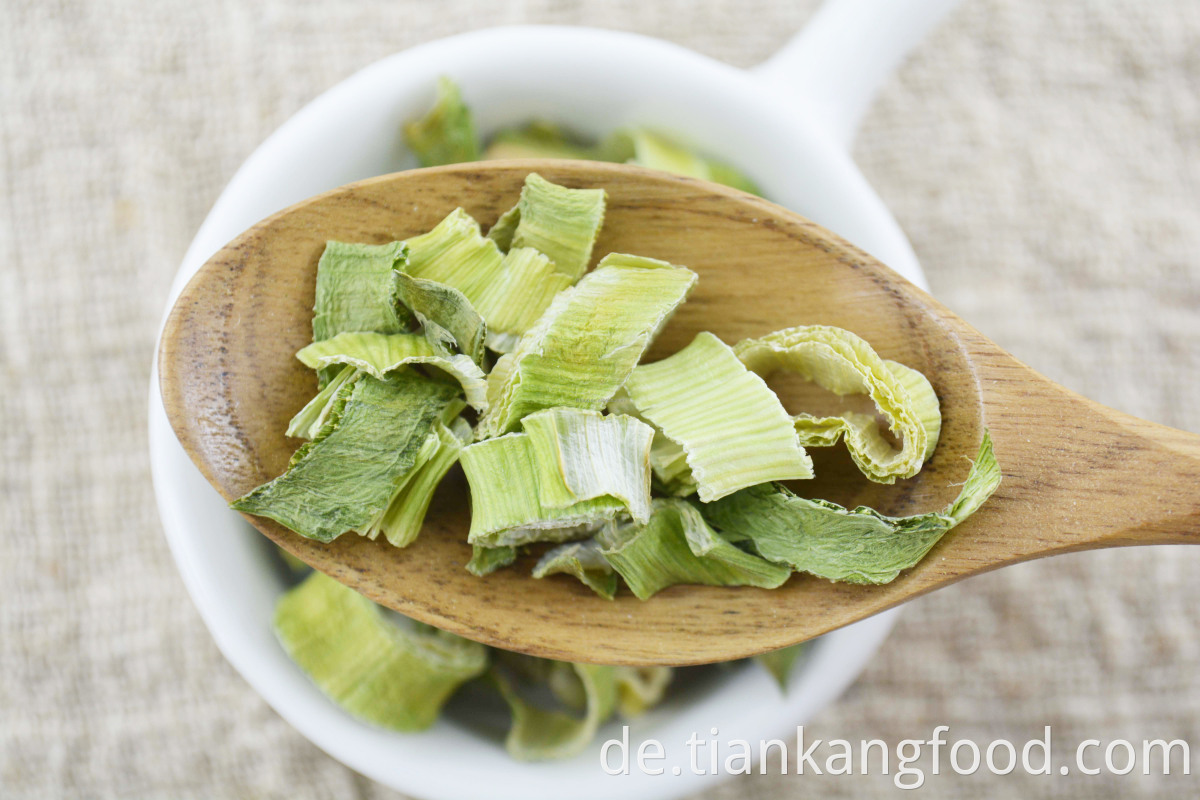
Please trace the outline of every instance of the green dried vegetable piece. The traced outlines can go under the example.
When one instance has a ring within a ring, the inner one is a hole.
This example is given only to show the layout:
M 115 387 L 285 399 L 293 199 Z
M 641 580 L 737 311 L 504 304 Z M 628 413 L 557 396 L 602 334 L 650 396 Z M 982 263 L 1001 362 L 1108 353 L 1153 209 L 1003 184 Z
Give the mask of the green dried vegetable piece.
M 353 590 L 316 571 L 295 588 L 284 594 L 276 605 L 273 627 L 287 654 L 327 696 L 351 714 L 379 726 L 398 731 L 419 731 L 430 727 L 448 698 L 462 683 L 485 672 L 488 652 L 482 645 L 441 631 L 386 618 L 383 610 Z
M 789 679 L 793 668 L 798 659 L 808 650 L 809 643 L 804 642 L 799 644 L 789 646 L 755 656 L 755 661 L 764 667 L 775 680 L 781 690 L 786 690 Z
M 430 231 L 406 240 L 409 250 L 407 265 L 401 270 L 413 277 L 437 282 L 454 288 L 461 292 L 486 321 L 487 317 L 479 302 L 483 292 L 500 277 L 503 267 L 503 254 L 493 241 L 484 237 L 477 221 L 459 207 L 452 212 Z
M 482 155 L 482 160 L 529 158 L 556 158 L 586 160 L 608 160 L 596 158 L 596 149 L 585 144 L 565 132 L 560 126 L 544 121 L 536 120 L 521 127 L 502 130 L 496 133 Z
M 448 471 L 458 460 L 464 446 L 470 441 L 472 433 L 470 425 L 459 417 L 448 427 L 439 421 L 431 438 L 433 446 L 427 457 L 418 459 L 418 466 L 413 470 L 376 525 L 372 526 L 366 533 L 373 540 L 381 531 L 389 543 L 397 547 L 405 547 L 415 541 L 420 532 L 435 490 Z
M 412 321 L 405 308 L 399 304 L 394 294 L 392 276 L 393 269 L 404 267 L 408 251 L 404 242 L 393 242 L 381 245 L 355 244 L 329 241 L 318 263 L 313 324 L 313 342 L 319 342 L 343 332 L 370 331 L 381 333 L 400 333 L 410 329 Z
M 610 523 L 596 535 L 604 555 L 639 599 L 645 600 L 660 590 L 676 584 L 696 584 L 722 586 L 752 586 L 774 588 L 786 582 L 792 570 L 743 551 L 724 539 L 706 523 L 698 510 L 685 501 L 674 498 L 654 500 L 654 511 L 648 523 Z
M 614 666 L 614 678 L 618 691 L 617 710 L 620 715 L 627 718 L 635 717 L 661 702 L 667 688 L 673 677 L 673 668 L 660 666 L 642 667 Z
M 478 366 L 483 366 L 485 354 L 484 341 L 488 330 L 483 318 L 462 292 L 450 286 L 433 281 L 415 278 L 403 272 L 393 271 L 394 286 L 397 298 L 410 310 L 425 329 L 426 336 L 433 344 L 445 347 L 455 346 Z
M 343 384 L 324 425 L 313 440 L 300 446 L 286 472 L 231 503 L 232 509 L 273 519 L 303 536 L 327 543 L 349 530 L 362 529 L 385 510 L 396 491 L 415 464 L 435 424 L 456 401 L 456 387 L 436 383 L 406 370 L 392 374 L 385 382 L 366 375 Z
M 673 174 L 721 183 L 754 194 L 761 194 L 760 190 L 748 177 L 724 163 L 703 157 L 693 150 L 682 146 L 668 138 L 644 129 L 632 129 L 615 133 L 607 146 L 610 153 L 633 153 L 624 160 L 649 168 L 669 172 Z
M 437 96 L 434 107 L 421 119 L 404 125 L 403 131 L 405 143 L 416 155 L 421 165 L 427 167 L 479 160 L 480 147 L 470 110 L 463 102 L 457 85 L 447 77 L 440 77 L 437 86 Z
M 466 566 L 467 570 L 478 577 L 483 577 L 501 568 L 506 567 L 515 562 L 517 555 L 517 548 L 513 546 L 485 547 L 478 545 L 472 545 L 472 557 Z
M 297 358 L 308 367 L 324 369 L 340 365 L 350 365 L 378 379 L 383 379 L 388 375 L 409 365 L 427 365 L 438 368 L 456 380 L 473 408 L 483 412 L 487 407 L 487 378 L 477 364 L 467 355 L 449 353 L 432 342 L 422 333 L 383 334 L 382 333 L 342 333 L 330 339 L 308 345 L 297 353 Z
M 505 255 L 501 274 L 495 282 L 481 291 L 479 302 L 488 324 L 487 346 L 501 354 L 515 350 L 521 336 L 535 324 L 549 306 L 555 296 L 573 284 L 571 277 L 557 271 L 553 262 L 544 255 L 531 248 L 512 248 Z
M 515 682 L 501 668 L 494 668 L 491 673 L 496 685 L 511 709 L 512 723 L 506 739 L 506 748 L 512 757 L 525 761 L 544 760 L 566 758 L 580 753 L 593 738 L 600 725 L 612 715 L 617 699 L 617 692 L 613 667 L 587 664 L 571 664 L 570 668 L 578 677 L 586 711 L 582 719 L 562 711 L 540 708 L 522 697 Z
M 601 414 L 572 408 L 553 408 L 527 416 L 522 421 L 537 462 L 543 469 L 556 468 L 562 481 L 544 482 L 542 486 L 542 502 L 553 507 L 562 507 L 582 501 L 607 496 L 623 501 L 633 519 L 645 522 L 650 516 L 650 480 L 649 453 L 654 432 L 650 426 L 630 416 Z
M 695 272 L 656 260 L 612 253 L 575 286 L 558 294 L 538 322 L 524 335 L 516 351 L 503 357 L 489 376 L 489 410 L 481 419 L 475 436 L 481 439 L 498 436 L 516 429 L 523 417 L 540 410 L 561 406 L 600 411 L 630 375 L 642 354 L 695 284 Z
M 355 367 L 347 365 L 337 372 L 312 399 L 292 419 L 286 432 L 289 437 L 311 439 L 315 437 L 327 418 L 339 390 L 345 382 L 354 378 L 358 371 Z
M 873 481 L 888 484 L 915 475 L 932 449 L 930 441 L 940 429 L 940 414 L 936 397 L 927 381 L 916 381 L 908 368 L 897 369 L 878 356 L 868 343 L 853 333 L 836 327 L 813 325 L 780 330 L 761 338 L 744 340 L 734 347 L 734 352 L 750 370 L 765 378 L 782 369 L 793 371 L 838 395 L 868 394 L 894 433 L 903 441 L 898 452 L 884 438 L 878 426 L 861 415 L 844 415 L 840 424 L 832 418 L 816 418 L 802 414 L 795 422 L 802 435 L 836 439 L 843 434 L 852 457 L 863 474 Z
M 529 433 L 517 433 L 477 443 L 465 448 L 460 457 L 470 487 L 471 519 L 468 543 L 490 547 L 523 544 L 536 541 L 560 542 L 586 538 L 598 523 L 611 519 L 626 509 L 621 500 L 607 496 L 566 504 L 562 500 L 566 491 L 557 464 L 539 461 Z
M 572 189 L 552 183 L 536 173 L 530 173 L 526 178 L 517 206 L 505 214 L 493 229 L 497 234 L 488 236 L 501 243 L 509 239 L 507 231 L 512 230 L 508 248 L 532 248 L 543 254 L 554 263 L 556 271 L 569 277 L 572 283 L 582 276 L 590 263 L 592 250 L 604 220 L 606 195 L 603 189 Z
M 593 538 L 582 542 L 568 542 L 546 551 L 535 567 L 532 574 L 535 579 L 540 579 L 552 574 L 564 573 L 573 575 L 599 595 L 610 600 L 614 598 L 617 588 L 617 575 L 611 566 L 601 553 L 600 548 Z
M 972 514 L 990 497 L 1000 483 L 1001 475 L 989 435 L 985 434 L 975 461 L 956 501 L 942 511 L 906 517 L 887 517 L 865 506 L 850 510 L 823 500 L 799 498 L 783 486 L 767 484 L 753 487 L 703 507 L 705 518 L 732 539 L 751 542 L 756 552 L 768 560 L 835 581 L 865 584 L 883 584 L 894 580 L 900 572 L 915 566 L 944 534 Z
M 636 367 L 622 390 L 639 414 L 682 448 L 701 501 L 709 502 L 749 486 L 775 480 L 812 478 L 812 463 L 800 444 L 791 420 L 776 396 L 761 378 L 746 369 L 730 348 L 711 333 L 699 333 L 689 346 L 662 361 Z M 678 452 L 660 449 L 660 455 L 672 457 L 666 463 L 676 474 L 667 475 L 667 480 L 679 482 Z

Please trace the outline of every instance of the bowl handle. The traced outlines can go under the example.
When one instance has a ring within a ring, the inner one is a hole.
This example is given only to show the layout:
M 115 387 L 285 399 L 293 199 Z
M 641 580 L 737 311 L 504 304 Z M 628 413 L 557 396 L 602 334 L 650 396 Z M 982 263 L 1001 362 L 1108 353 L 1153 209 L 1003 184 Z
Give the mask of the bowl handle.
M 848 150 L 860 122 L 880 86 L 910 51 L 961 0 L 826 0 L 803 29 L 773 56 L 752 70 L 757 75 L 775 85 L 779 92 Z

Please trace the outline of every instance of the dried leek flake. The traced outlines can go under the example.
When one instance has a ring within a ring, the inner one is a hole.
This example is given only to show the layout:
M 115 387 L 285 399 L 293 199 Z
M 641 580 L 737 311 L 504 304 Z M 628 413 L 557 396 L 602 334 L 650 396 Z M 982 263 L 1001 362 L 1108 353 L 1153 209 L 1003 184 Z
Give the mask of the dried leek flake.
M 721 586 L 754 586 L 773 589 L 784 583 L 792 570 L 744 551 L 726 540 L 709 526 L 696 508 L 684 500 L 670 498 L 654 500 L 654 511 L 648 523 L 610 523 L 596 535 L 604 555 L 639 599 L 647 599 L 662 589 L 678 584 L 697 584 Z
M 690 345 L 664 360 L 635 368 L 623 390 L 640 416 L 650 422 L 684 451 L 686 462 L 702 502 L 708 502 L 753 485 L 775 480 L 812 478 L 812 467 L 786 411 L 762 378 L 747 370 L 729 347 L 712 333 L 699 333 Z M 677 474 L 667 476 L 668 481 L 679 481 L 678 453 L 659 451 L 674 457 L 667 463 Z
M 463 103 L 458 86 L 447 77 L 441 77 L 437 85 L 437 96 L 434 107 L 422 118 L 404 125 L 403 131 L 405 143 L 414 153 L 422 166 L 427 167 L 478 160 L 480 152 L 479 143 L 469 108 Z
M 471 445 L 459 456 L 470 487 L 471 519 L 468 543 L 488 547 L 509 546 L 538 541 L 561 542 L 584 538 L 600 523 L 613 518 L 626 509 L 624 501 L 605 495 L 577 502 L 564 501 L 563 497 L 570 497 L 557 464 L 538 458 L 530 433 L 515 433 Z
M 436 422 L 461 407 L 456 387 L 432 381 L 405 369 L 382 380 L 363 374 L 345 382 L 337 393 L 332 410 L 314 439 L 298 448 L 286 472 L 231 503 L 235 510 L 272 519 L 308 538 L 328 542 L 350 530 L 365 529 L 378 515 L 382 514 L 423 451 Z
M 515 562 L 518 554 L 516 546 L 508 546 L 488 547 L 477 545 L 472 545 L 472 556 L 466 566 L 467 570 L 478 577 L 483 577 L 492 573 Z
M 628 148 L 628 162 L 686 177 L 691 177 L 723 184 L 754 194 L 761 194 L 757 186 L 746 176 L 728 165 L 702 156 L 692 149 L 684 147 L 664 136 L 641 128 L 616 132 L 607 144 L 608 152 L 619 153 L 622 147 Z
M 580 542 L 570 542 L 562 544 L 547 551 L 534 568 L 532 574 L 537 579 L 559 573 L 573 575 L 599 595 L 610 600 L 614 598 L 617 588 L 617 575 L 613 568 L 601 553 L 599 544 L 593 539 Z
M 471 428 L 465 420 L 457 418 L 449 427 L 439 421 L 426 445 L 432 448 L 418 459 L 418 464 L 411 472 L 377 523 L 365 533 L 372 538 L 379 533 L 383 533 L 388 542 L 397 547 L 404 547 L 414 542 L 420 532 L 435 490 L 445 475 L 458 460 L 463 448 L 471 438 Z
M 404 267 L 408 250 L 403 241 L 380 245 L 356 244 L 329 241 L 318 263 L 313 324 L 313 342 L 319 342 L 343 332 L 370 331 L 381 333 L 397 333 L 409 330 L 412 321 L 407 311 L 396 299 L 393 288 L 392 269 Z
M 484 342 L 488 329 L 482 317 L 463 293 L 453 287 L 430 280 L 415 278 L 401 271 L 393 271 L 394 288 L 398 299 L 412 312 L 423 327 L 427 338 L 433 343 L 446 348 L 455 347 L 477 365 L 483 366 L 485 353 Z
M 477 427 L 476 438 L 496 437 L 516 429 L 523 417 L 540 410 L 561 406 L 600 411 L 630 375 L 643 353 L 697 281 L 695 272 L 653 259 L 611 253 L 575 286 L 558 294 L 540 319 L 521 340 L 517 350 L 501 359 L 489 377 L 489 408 Z
M 768 560 L 835 581 L 865 584 L 882 584 L 894 580 L 901 571 L 915 566 L 944 534 L 972 514 L 990 497 L 1000 483 L 1001 474 L 993 452 L 990 437 L 985 434 L 975 461 L 956 501 L 942 511 L 906 517 L 887 517 L 865 506 L 850 510 L 828 501 L 800 498 L 782 486 L 768 484 L 752 487 L 704 507 L 705 518 L 732 539 L 749 542 L 757 553 Z
M 554 408 L 527 416 L 522 421 L 523 428 L 529 435 L 535 458 L 542 468 L 557 468 L 561 480 L 543 484 L 543 502 L 559 507 L 604 496 L 610 496 L 623 502 L 632 518 L 645 522 L 650 516 L 650 479 L 649 454 L 654 432 L 649 425 L 633 417 L 622 415 L 607 415 L 570 408 Z
M 487 317 L 479 303 L 481 293 L 501 275 L 504 256 L 494 242 L 484 237 L 476 220 L 459 207 L 428 232 L 405 240 L 409 249 L 407 263 L 401 270 L 413 277 L 433 281 L 450 286 L 462 293 L 486 321 Z
M 618 693 L 613 667 L 588 664 L 565 664 L 557 662 L 551 666 L 571 670 L 578 680 L 578 690 L 570 693 L 583 696 L 584 713 L 581 718 L 563 710 L 543 708 L 522 696 L 520 684 L 510 672 L 499 667 L 493 668 L 492 677 L 512 712 L 512 722 L 506 738 L 506 748 L 512 757 L 525 761 L 532 761 L 564 758 L 579 754 L 594 737 L 599 726 L 611 716 L 616 705 Z M 561 700 L 566 693 L 559 680 L 552 685 L 561 687 L 554 693 Z
M 483 160 L 527 158 L 556 158 L 582 160 L 609 160 L 597 157 L 596 149 L 585 144 L 572 137 L 556 124 L 540 120 L 535 120 L 521 127 L 504 129 L 495 134 L 482 155 Z
M 487 380 L 479 366 L 467 355 L 450 353 L 419 333 L 387 334 L 361 332 L 339 334 L 333 338 L 308 345 L 297 353 L 297 358 L 308 367 L 323 369 L 340 365 L 350 365 L 380 380 L 407 365 L 428 365 L 442 370 L 457 381 L 471 406 L 481 411 L 487 408 Z
M 273 623 L 276 634 L 288 655 L 326 695 L 351 714 L 379 726 L 398 731 L 419 731 L 431 726 L 445 702 L 462 683 L 485 672 L 488 654 L 483 645 L 388 614 L 356 591 L 317 571 L 295 588 L 283 595 L 276 605 Z
M 481 290 L 478 301 L 487 321 L 487 346 L 501 354 L 515 350 L 520 338 L 540 318 L 557 294 L 575 283 L 571 277 L 557 271 L 553 262 L 543 254 L 531 248 L 511 248 L 504 257 L 501 273 L 496 281 Z
M 309 439 L 315 438 L 327 418 L 339 390 L 345 382 L 355 377 L 358 371 L 354 366 L 345 365 L 325 385 L 292 419 L 286 432 L 288 436 Z
M 805 642 L 761 654 L 754 657 L 755 661 L 762 665 L 774 679 L 781 690 L 786 690 L 788 682 L 794 666 L 798 660 L 808 649 L 809 643 Z
M 866 477 L 878 483 L 892 484 L 898 478 L 910 478 L 918 472 L 940 433 L 940 413 L 937 398 L 927 380 L 917 380 L 912 370 L 882 359 L 864 339 L 841 328 L 813 325 L 780 330 L 759 339 L 743 340 L 733 350 L 748 368 L 766 379 L 779 370 L 792 370 L 837 395 L 868 394 L 894 434 L 901 439 L 901 450 L 896 450 L 884 437 L 875 420 L 864 415 L 846 414 L 839 418 L 817 418 L 802 414 L 795 423 L 801 437 L 815 446 L 844 436 L 853 460 Z
M 667 688 L 673 677 L 673 668 L 657 666 L 642 667 L 614 666 L 614 677 L 617 687 L 617 711 L 626 718 L 636 717 L 661 702 Z
M 531 248 L 545 255 L 554 265 L 557 272 L 567 276 L 573 284 L 586 270 L 604 218 L 606 195 L 603 189 L 572 189 L 552 183 L 534 172 L 526 177 L 518 204 L 505 214 L 488 235 L 503 248 Z

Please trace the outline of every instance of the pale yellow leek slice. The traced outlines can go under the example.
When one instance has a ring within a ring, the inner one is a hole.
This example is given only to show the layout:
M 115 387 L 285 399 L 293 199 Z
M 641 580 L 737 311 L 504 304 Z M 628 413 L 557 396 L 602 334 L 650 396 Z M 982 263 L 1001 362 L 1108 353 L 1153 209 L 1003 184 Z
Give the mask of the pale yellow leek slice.
M 562 477 L 556 465 L 539 462 L 529 433 L 516 433 L 476 443 L 465 448 L 459 457 L 470 486 L 471 520 L 467 542 L 486 547 L 519 545 L 535 541 L 563 542 L 586 538 L 598 524 L 615 516 L 625 510 L 625 504 L 616 498 L 604 496 L 560 506 L 562 494 Z
M 515 349 L 521 336 L 536 323 L 558 293 L 572 285 L 574 281 L 570 276 L 558 272 L 550 259 L 533 248 L 512 248 L 504 257 L 501 273 L 496 281 L 481 290 L 479 306 L 487 321 L 487 346 L 498 352 L 507 353 Z
M 494 242 L 484 237 L 476 220 L 459 207 L 453 211 L 429 232 L 405 240 L 408 249 L 407 263 L 401 270 L 414 277 L 430 280 L 453 287 L 462 293 L 487 320 L 479 305 L 481 294 L 502 272 L 503 255 Z
M 624 386 L 624 392 L 641 417 L 654 424 L 663 434 L 682 448 L 701 501 L 709 502 L 749 486 L 775 480 L 812 478 L 812 463 L 798 440 L 792 421 L 778 399 L 761 378 L 746 369 L 729 347 L 711 333 L 703 332 L 684 349 L 661 361 L 637 367 Z M 678 471 L 677 453 L 673 464 Z
M 649 425 L 633 417 L 622 415 L 610 415 L 570 408 L 553 408 L 527 416 L 522 421 L 523 428 L 529 435 L 535 458 L 542 470 L 557 468 L 561 481 L 546 481 L 542 488 L 542 502 L 554 507 L 560 507 L 608 495 L 622 501 L 633 518 L 645 522 L 650 516 L 650 478 L 649 455 L 654 432 Z
M 522 418 L 536 411 L 561 406 L 597 411 L 603 408 L 629 376 L 650 343 L 693 287 L 697 276 L 689 270 L 656 260 L 612 253 L 575 286 L 558 294 L 538 322 L 523 336 L 517 350 L 501 359 L 489 377 L 488 395 L 493 399 L 475 431 L 477 438 L 486 439 L 516 430 Z
M 481 412 L 487 408 L 487 378 L 477 364 L 467 355 L 451 353 L 431 342 L 423 333 L 386 334 L 362 332 L 347 332 L 307 346 L 297 353 L 297 358 L 307 366 L 320 369 L 347 364 L 379 379 L 408 365 L 429 365 L 449 374 L 460 384 L 469 405 Z
M 593 248 L 604 219 L 606 195 L 603 189 L 573 189 L 550 182 L 536 173 L 530 173 L 526 178 L 518 204 L 505 214 L 488 235 L 503 248 L 532 248 L 543 254 L 551 261 L 558 272 L 568 277 L 572 283 L 582 277 L 590 262 Z
M 928 382 L 914 377 L 911 370 L 892 367 L 860 337 L 841 328 L 814 325 L 784 329 L 758 339 L 743 340 L 733 350 L 749 369 L 767 379 L 778 370 L 793 371 L 838 395 L 868 394 L 895 435 L 901 439 L 901 449 L 892 448 L 876 424 L 861 415 L 846 415 L 841 424 L 830 418 L 818 418 L 802 415 L 796 423 L 802 434 L 820 435 L 826 439 L 844 435 L 852 457 L 865 476 L 874 481 L 887 484 L 915 475 L 932 449 L 930 441 L 940 429 L 940 413 L 936 396 Z
M 721 586 L 752 586 L 774 588 L 786 582 L 792 570 L 742 550 L 724 539 L 705 522 L 699 511 L 686 501 L 674 497 L 654 500 L 654 511 L 648 524 L 610 522 L 596 535 L 603 554 L 638 598 L 644 600 L 665 588 L 678 584 L 697 584 Z
M 483 645 L 388 614 L 361 595 L 320 572 L 315 572 L 279 599 L 274 613 L 274 630 L 288 655 L 326 695 L 348 712 L 375 725 L 398 731 L 421 731 L 433 724 L 446 700 L 462 683 L 485 672 L 488 654 Z
M 614 677 L 617 687 L 617 710 L 623 717 L 630 718 L 638 716 L 661 701 L 673 677 L 674 672 L 672 668 L 659 666 L 642 667 L 614 666 Z

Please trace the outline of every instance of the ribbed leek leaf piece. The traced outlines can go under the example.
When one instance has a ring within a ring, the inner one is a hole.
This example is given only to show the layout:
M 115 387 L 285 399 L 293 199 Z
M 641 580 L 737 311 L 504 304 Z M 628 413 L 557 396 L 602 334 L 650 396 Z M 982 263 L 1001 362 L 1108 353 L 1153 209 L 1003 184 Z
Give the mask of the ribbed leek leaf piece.
M 485 672 L 488 652 L 482 645 L 432 628 L 417 626 L 404 619 L 389 619 L 381 609 L 361 595 L 320 572 L 315 572 L 280 598 L 274 613 L 274 631 L 289 656 L 327 696 L 348 712 L 375 725 L 398 731 L 420 731 L 431 726 L 449 696 L 464 682 Z
M 540 579 L 549 575 L 561 573 L 573 575 L 599 595 L 610 600 L 614 598 L 617 588 L 617 576 L 613 568 L 601 553 L 599 544 L 593 538 L 582 542 L 568 542 L 548 550 L 542 557 L 534 568 L 532 574 L 535 579 Z
M 674 497 L 654 500 L 654 510 L 648 523 L 609 523 L 596 535 L 603 554 L 638 598 L 644 600 L 663 589 L 676 584 L 696 584 L 722 586 L 752 586 L 774 588 L 784 583 L 791 574 L 791 569 L 744 551 L 729 542 L 709 526 L 696 508 L 686 501 Z
M 458 207 L 429 232 L 405 240 L 409 249 L 407 264 L 400 270 L 416 278 L 430 280 L 452 287 L 464 295 L 486 321 L 487 316 L 480 304 L 481 293 L 501 275 L 504 256 L 494 242 L 483 236 L 478 222 L 462 209 Z
M 318 369 L 333 367 L 337 365 L 350 365 L 378 379 L 382 379 L 405 366 L 423 364 L 438 368 L 451 376 L 459 383 L 470 405 L 481 412 L 487 408 L 487 379 L 481 369 L 468 355 L 452 354 L 433 343 L 422 333 L 385 334 L 364 332 L 346 333 L 306 346 L 297 353 L 297 358 L 307 366 Z
M 460 459 L 470 487 L 471 517 L 468 543 L 488 547 L 511 546 L 537 541 L 561 542 L 586 538 L 599 523 L 612 518 L 625 510 L 625 502 L 606 495 L 577 502 L 563 501 L 570 496 L 557 465 L 538 458 L 530 433 L 515 433 L 473 444 L 463 450 Z
M 649 455 L 654 432 L 649 425 L 633 417 L 622 415 L 610 415 L 570 408 L 553 408 L 527 416 L 522 421 L 523 428 L 529 435 L 535 458 L 543 470 L 557 468 L 561 481 L 545 482 L 542 487 L 543 502 L 558 507 L 606 496 L 621 500 L 635 520 L 646 522 L 650 514 L 650 478 Z
M 627 162 L 678 175 L 721 183 L 754 194 L 761 194 L 757 186 L 745 175 L 723 163 L 703 157 L 693 150 L 682 146 L 669 138 L 644 129 L 631 129 L 617 132 L 607 146 L 609 152 L 620 152 L 622 145 L 630 150 Z M 628 144 L 621 142 L 622 137 Z
M 877 425 L 863 415 L 845 415 L 840 423 L 834 418 L 817 418 L 802 414 L 796 421 L 797 429 L 813 444 L 844 435 L 853 460 L 866 477 L 875 482 L 890 484 L 918 473 L 940 430 L 940 413 L 937 398 L 927 380 L 915 380 L 911 370 L 880 358 L 867 342 L 851 332 L 836 327 L 815 325 L 783 329 L 758 339 L 743 340 L 733 350 L 748 368 L 766 379 L 780 369 L 794 371 L 837 395 L 868 394 L 894 434 L 902 439 L 901 450 L 895 450 L 883 436 Z
M 347 331 L 372 331 L 382 333 L 399 333 L 410 329 L 412 320 L 407 311 L 396 299 L 393 288 L 392 269 L 405 267 L 408 249 L 402 241 L 380 245 L 358 244 L 329 241 L 318 263 L 313 324 L 313 341 L 318 342 Z
M 397 547 L 404 547 L 414 542 L 420 532 L 435 490 L 445 475 L 458 460 L 463 448 L 471 438 L 471 428 L 465 420 L 458 418 L 449 427 L 438 421 L 430 438 L 433 447 L 426 457 L 418 459 L 418 463 L 391 502 L 373 530 L 368 531 L 368 536 L 382 532 L 389 543 Z
M 636 367 L 622 390 L 641 417 L 655 425 L 663 434 L 682 448 L 701 501 L 709 502 L 749 486 L 775 480 L 812 478 L 812 462 L 800 444 L 792 422 L 778 399 L 761 378 L 746 369 L 729 347 L 711 333 L 702 332 L 684 349 L 661 361 Z M 677 459 L 666 464 L 678 469 Z
M 457 400 L 457 387 L 435 382 L 405 369 L 382 380 L 360 373 L 355 379 L 346 381 L 337 392 L 334 406 L 316 437 L 299 448 L 286 472 L 231 503 L 236 510 L 273 519 L 303 536 L 323 542 L 331 541 L 347 531 L 363 529 L 385 510 L 399 486 L 416 464 L 436 421 L 442 418 Z
M 515 349 L 522 335 L 536 323 L 558 293 L 572 285 L 574 281 L 570 276 L 557 271 L 553 261 L 531 247 L 511 248 L 504 257 L 501 273 L 496 281 L 481 290 L 478 303 L 487 320 L 487 346 L 500 353 L 508 353 Z
M 521 127 L 504 129 L 495 134 L 482 155 L 483 160 L 526 158 L 555 158 L 589 160 L 609 160 L 598 156 L 595 148 L 582 143 L 567 133 L 559 126 L 546 121 L 535 120 Z
M 497 668 L 492 671 L 493 679 L 512 712 L 512 723 L 506 739 L 506 748 L 514 758 L 525 761 L 533 761 L 566 758 L 580 753 L 593 738 L 600 725 L 612 715 L 617 701 L 617 689 L 613 667 L 588 664 L 570 664 L 569 668 L 577 675 L 585 705 L 584 717 L 580 718 L 561 710 L 552 710 L 539 707 L 523 697 L 513 676 L 507 671 Z M 561 661 L 551 665 L 557 667 Z
M 536 173 L 530 173 L 526 178 L 518 204 L 503 216 L 489 236 L 504 248 L 531 248 L 545 255 L 554 265 L 556 271 L 568 277 L 573 284 L 586 270 L 604 218 L 606 195 L 603 189 L 574 189 L 554 184 Z
M 414 153 L 423 167 L 473 161 L 479 159 L 480 147 L 470 110 L 463 102 L 457 85 L 447 77 L 440 77 L 437 86 L 437 97 L 434 107 L 422 118 L 404 125 L 403 131 L 406 144 Z
M 703 507 L 704 516 L 729 538 L 749 542 L 758 554 L 771 561 L 830 580 L 864 584 L 883 584 L 894 580 L 900 572 L 915 566 L 944 534 L 976 511 L 993 493 L 1002 479 L 989 436 L 985 434 L 971 471 L 956 501 L 942 511 L 906 517 L 887 517 L 865 506 L 850 510 L 828 501 L 800 498 L 782 486 L 767 484 L 753 487 Z
M 415 278 L 398 270 L 393 272 L 394 287 L 398 300 L 412 312 L 425 330 L 426 336 L 432 343 L 446 347 L 455 347 L 479 366 L 483 366 L 485 354 L 484 342 L 487 332 L 487 327 L 482 317 L 463 293 L 453 287 L 430 280 Z
M 558 294 L 538 322 L 522 338 L 516 351 L 501 358 L 489 378 L 489 408 L 477 427 L 476 438 L 485 439 L 514 431 L 523 417 L 540 410 L 561 406 L 600 411 L 626 381 L 642 354 L 695 284 L 696 276 L 692 271 L 657 260 L 612 253 L 576 285 Z

